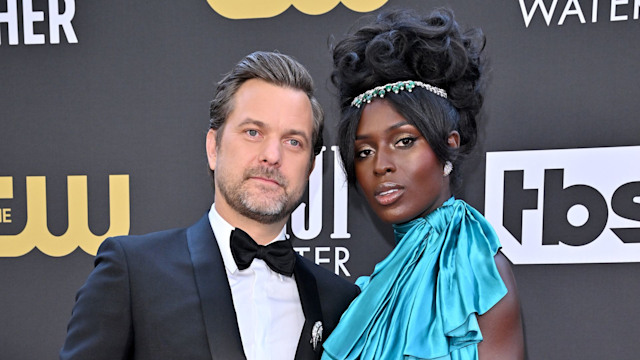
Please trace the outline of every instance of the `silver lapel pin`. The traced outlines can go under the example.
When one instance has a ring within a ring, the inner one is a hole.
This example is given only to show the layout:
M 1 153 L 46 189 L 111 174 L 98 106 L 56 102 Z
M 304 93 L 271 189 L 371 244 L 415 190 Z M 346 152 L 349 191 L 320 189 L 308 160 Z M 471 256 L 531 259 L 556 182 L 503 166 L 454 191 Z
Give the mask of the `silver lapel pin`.
M 320 321 L 316 321 L 312 329 L 311 339 L 310 341 L 313 347 L 313 350 L 316 351 L 316 348 L 318 344 L 322 341 L 322 335 L 323 329 L 322 322 Z

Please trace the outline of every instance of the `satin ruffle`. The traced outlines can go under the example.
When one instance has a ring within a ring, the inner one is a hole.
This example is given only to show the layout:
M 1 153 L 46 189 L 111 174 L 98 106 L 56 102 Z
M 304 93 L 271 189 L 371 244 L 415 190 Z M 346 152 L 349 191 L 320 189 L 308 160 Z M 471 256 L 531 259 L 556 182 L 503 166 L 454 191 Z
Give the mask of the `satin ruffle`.
M 363 290 L 343 315 L 337 327 L 324 344 L 323 360 L 332 359 L 401 359 L 458 360 L 477 359 L 477 345 L 482 339 L 476 315 L 485 313 L 505 295 L 507 290 L 496 268 L 494 257 L 500 247 L 499 240 L 491 226 L 481 214 L 463 201 L 451 198 L 440 207 L 425 217 L 394 226 L 397 245 L 391 253 L 377 265 L 371 275 L 359 278 L 355 283 Z

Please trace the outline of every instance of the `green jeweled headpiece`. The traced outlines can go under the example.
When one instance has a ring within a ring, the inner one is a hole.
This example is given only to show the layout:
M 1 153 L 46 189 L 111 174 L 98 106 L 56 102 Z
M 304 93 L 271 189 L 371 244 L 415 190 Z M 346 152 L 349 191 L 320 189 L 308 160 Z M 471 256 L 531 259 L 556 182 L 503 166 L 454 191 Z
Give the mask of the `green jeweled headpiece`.
M 401 91 L 407 90 L 410 93 L 416 86 L 421 87 L 433 93 L 446 99 L 447 95 L 446 91 L 440 88 L 418 81 L 408 80 L 406 81 L 400 81 L 376 87 L 361 94 L 355 97 L 350 106 L 354 106 L 358 108 L 364 103 L 370 103 L 373 98 L 378 97 L 383 98 L 386 93 L 392 92 L 397 94 Z

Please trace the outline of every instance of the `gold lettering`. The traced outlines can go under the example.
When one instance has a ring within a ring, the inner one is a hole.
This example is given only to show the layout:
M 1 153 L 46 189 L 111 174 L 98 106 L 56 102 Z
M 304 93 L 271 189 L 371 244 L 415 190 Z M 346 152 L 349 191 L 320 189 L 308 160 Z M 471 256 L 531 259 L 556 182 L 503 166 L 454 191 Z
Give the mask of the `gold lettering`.
M 11 223 L 11 209 L 9 208 L 4 208 L 0 209 L 0 223 Z
M 68 255 L 78 247 L 91 255 L 95 255 L 100 244 L 109 236 L 124 235 L 128 234 L 130 226 L 130 212 L 129 175 L 109 175 L 110 227 L 106 233 L 99 236 L 92 233 L 88 225 L 87 177 L 83 175 L 67 176 L 68 196 L 68 229 L 63 235 L 55 236 L 48 232 L 46 206 L 46 180 L 44 176 L 27 176 L 26 181 L 27 205 L 27 222 L 22 232 L 16 235 L 0 235 L 0 257 L 15 257 L 25 255 L 36 247 L 45 254 L 56 257 Z M 2 195 L 2 182 L 0 182 L 0 195 Z
M 285 11 L 291 6 L 308 15 L 320 15 L 329 12 L 341 2 L 349 9 L 358 12 L 369 12 L 378 9 L 389 0 L 286 0 L 273 0 L 269 1 L 255 0 L 206 0 L 212 9 L 223 16 L 232 19 L 242 19 L 265 18 L 275 17 Z
M 13 178 L 9 176 L 0 176 L 0 199 L 13 199 Z M 11 223 L 11 208 L 0 208 L 0 223 Z

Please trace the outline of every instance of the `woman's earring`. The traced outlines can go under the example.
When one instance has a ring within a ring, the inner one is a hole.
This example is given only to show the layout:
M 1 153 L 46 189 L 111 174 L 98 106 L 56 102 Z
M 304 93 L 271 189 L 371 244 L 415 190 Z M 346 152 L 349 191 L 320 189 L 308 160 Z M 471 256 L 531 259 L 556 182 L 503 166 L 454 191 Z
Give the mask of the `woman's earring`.
M 453 169 L 453 166 L 451 162 L 450 161 L 446 161 L 444 166 L 443 173 L 444 177 L 445 177 L 449 176 Z

